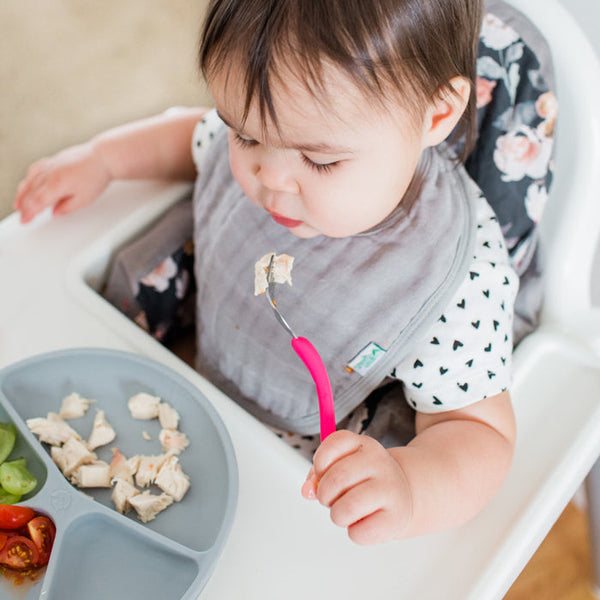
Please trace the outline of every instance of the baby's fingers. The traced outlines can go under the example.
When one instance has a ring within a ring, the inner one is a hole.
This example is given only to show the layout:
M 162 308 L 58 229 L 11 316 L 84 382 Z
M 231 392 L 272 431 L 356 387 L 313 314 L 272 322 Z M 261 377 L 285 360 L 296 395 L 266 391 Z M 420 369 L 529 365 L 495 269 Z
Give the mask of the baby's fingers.
M 332 505 L 330 511 L 331 520 L 337 525 L 341 527 L 347 528 L 377 511 L 382 509 L 382 496 L 376 485 L 371 481 L 365 481 L 353 487 L 340 496 Z
M 380 481 L 369 480 L 351 489 L 340 497 L 333 505 L 330 510 L 330 517 L 334 524 L 347 529 L 349 537 L 356 543 L 362 545 L 370 545 L 401 538 L 404 528 L 409 517 L 409 509 L 403 509 L 402 505 L 394 502 L 384 484 Z
M 21 213 L 21 223 L 28 223 L 46 208 L 54 204 L 53 196 L 51 196 L 46 192 L 38 190 L 31 190 L 31 189 L 21 196 L 20 200 L 18 200 L 18 209 Z
M 311 468 L 307 477 L 301 489 L 301 493 L 303 497 L 309 500 L 314 500 L 317 496 L 316 497 L 318 486 L 318 479 L 315 473 L 313 468 Z
M 364 438 L 356 434 L 346 430 L 338 430 L 327 437 L 321 444 L 317 450 L 313 459 L 313 463 L 316 474 L 320 476 L 336 462 L 345 457 L 358 451 L 362 446 Z
M 360 486 L 372 477 L 373 473 L 373 466 L 366 456 L 361 453 L 357 452 L 342 458 L 325 471 L 319 480 L 319 485 L 317 491 L 317 497 L 320 503 L 325 506 L 331 507 L 353 488 Z
M 27 175 L 18 185 L 14 203 L 14 210 L 22 210 L 26 204 L 32 192 L 36 187 L 36 182 L 39 181 L 40 175 L 39 170 L 35 169 L 35 164 L 28 171 Z
M 32 180 L 27 182 L 17 199 L 18 206 L 21 213 L 21 222 L 27 223 L 34 219 L 40 213 L 49 207 L 54 207 L 54 214 L 65 214 L 86 203 L 85 193 L 76 189 L 74 184 L 66 177 L 64 172 L 56 170 L 48 172 L 42 170 L 33 176 Z M 74 198 L 79 198 L 75 203 Z M 57 209 L 58 205 L 62 208 Z
M 393 525 L 390 521 L 390 516 L 388 512 L 384 510 L 378 510 L 364 518 L 353 523 L 347 529 L 349 538 L 358 545 L 371 545 L 378 544 L 390 541 L 399 537 L 394 532 Z
M 19 211 L 21 210 L 23 199 L 26 194 L 31 182 L 27 179 L 23 179 L 19 184 L 17 188 L 17 191 L 13 205 L 14 210 Z
M 74 212 L 89 203 L 79 197 L 71 196 L 67 196 L 56 203 L 52 211 L 53 215 L 57 216 L 64 215 Z
M 39 173 L 28 177 L 19 185 L 14 205 L 15 210 L 21 211 L 21 222 L 28 222 L 41 212 L 46 208 L 53 205 L 61 199 L 60 192 L 51 188 L 48 184 L 47 178 L 45 173 Z

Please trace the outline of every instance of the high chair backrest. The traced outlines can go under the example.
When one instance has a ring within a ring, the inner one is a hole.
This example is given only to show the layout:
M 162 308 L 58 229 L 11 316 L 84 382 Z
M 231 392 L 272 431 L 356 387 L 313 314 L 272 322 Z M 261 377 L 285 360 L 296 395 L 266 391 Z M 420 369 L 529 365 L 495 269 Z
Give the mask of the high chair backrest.
M 573 17 L 558 0 L 506 0 L 531 19 L 548 41 L 554 61 L 559 109 L 557 124 L 555 156 L 555 177 L 548 204 L 540 225 L 543 252 L 544 294 L 542 322 L 568 322 L 574 316 L 590 307 L 590 284 L 592 267 L 600 228 L 600 62 L 588 40 L 583 36 Z

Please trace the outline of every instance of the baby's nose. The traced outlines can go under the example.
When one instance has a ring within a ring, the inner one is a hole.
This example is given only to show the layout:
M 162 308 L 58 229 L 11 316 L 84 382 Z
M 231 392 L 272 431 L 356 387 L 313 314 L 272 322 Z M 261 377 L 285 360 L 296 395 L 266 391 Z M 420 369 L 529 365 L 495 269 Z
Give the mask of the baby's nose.
M 299 193 L 299 185 L 295 176 L 293 166 L 287 157 L 269 152 L 265 152 L 256 162 L 254 166 L 253 173 L 262 186 L 272 191 L 293 194 Z

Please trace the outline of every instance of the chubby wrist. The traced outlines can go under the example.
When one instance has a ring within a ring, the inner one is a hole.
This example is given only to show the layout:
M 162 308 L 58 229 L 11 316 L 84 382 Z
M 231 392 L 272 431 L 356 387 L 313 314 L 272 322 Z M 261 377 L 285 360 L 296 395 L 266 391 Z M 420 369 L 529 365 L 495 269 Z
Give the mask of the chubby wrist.
M 405 463 L 407 459 L 407 449 L 404 445 L 403 447 L 396 447 L 387 449 L 387 453 L 395 464 L 398 471 L 397 482 L 398 487 L 401 488 L 402 508 L 402 513 L 398 515 L 398 526 L 396 539 L 403 539 L 411 537 L 417 534 L 413 531 L 416 509 L 415 496 L 413 488 L 413 484 L 409 475 L 410 470 L 405 468 Z
M 103 172 L 108 182 L 118 179 L 124 179 L 125 177 L 117 172 L 115 166 L 115 161 L 110 159 L 114 152 L 111 148 L 112 140 L 104 134 L 93 137 L 87 144 L 89 155 L 93 159 L 99 170 Z

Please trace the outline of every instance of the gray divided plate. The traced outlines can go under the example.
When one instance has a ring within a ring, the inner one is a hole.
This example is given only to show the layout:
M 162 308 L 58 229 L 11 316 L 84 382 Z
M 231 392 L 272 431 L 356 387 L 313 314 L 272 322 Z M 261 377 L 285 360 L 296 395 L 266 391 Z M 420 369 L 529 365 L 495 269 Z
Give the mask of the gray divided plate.
M 106 349 L 75 349 L 38 355 L 0 370 L 0 422 L 12 421 L 20 433 L 11 457 L 25 456 L 30 470 L 39 481 L 36 489 L 19 503 L 51 516 L 56 526 L 57 533 L 49 563 L 43 577 L 31 587 L 17 586 L 0 576 L 0 598 L 59 600 L 73 598 L 89 600 L 196 599 L 212 572 L 231 528 L 237 501 L 238 480 L 236 460 L 230 438 L 219 416 L 205 397 L 188 381 L 163 365 L 138 355 Z M 158 396 L 175 407 L 181 417 L 179 428 L 190 439 L 190 446 L 179 456 L 182 469 L 190 476 L 191 487 L 180 503 L 173 504 L 147 524 L 141 523 L 132 511 L 125 516 L 114 510 L 110 497 L 111 489 L 90 489 L 91 499 L 70 485 L 50 458 L 48 450 L 27 428 L 24 420 L 59 411 L 62 398 L 72 392 L 96 400 L 83 418 L 68 421 L 86 440 L 97 408 L 102 409 L 117 433 L 115 440 L 103 448 L 96 449 L 99 458 L 110 461 L 112 447 L 118 447 L 127 458 L 136 454 L 159 454 L 162 450 L 158 441 L 159 420 L 141 421 L 132 419 L 126 401 L 136 393 L 145 392 Z M 153 440 L 147 441 L 141 436 L 146 430 Z

